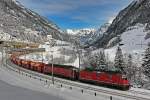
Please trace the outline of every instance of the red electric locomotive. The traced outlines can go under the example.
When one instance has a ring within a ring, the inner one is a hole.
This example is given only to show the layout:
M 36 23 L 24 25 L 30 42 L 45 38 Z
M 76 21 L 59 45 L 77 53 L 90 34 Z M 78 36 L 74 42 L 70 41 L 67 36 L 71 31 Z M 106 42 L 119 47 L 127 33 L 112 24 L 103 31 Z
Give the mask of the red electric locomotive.
M 92 71 L 86 70 L 82 70 L 81 72 L 80 70 L 79 79 L 79 80 L 88 82 L 100 85 L 112 86 L 118 88 L 125 90 L 128 90 L 130 86 L 129 82 L 126 77 L 125 75 L 118 71 L 113 71 L 111 70 L 107 71 L 109 70 L 105 71 L 104 70 L 102 71 L 98 70 L 98 71 L 96 70 Z

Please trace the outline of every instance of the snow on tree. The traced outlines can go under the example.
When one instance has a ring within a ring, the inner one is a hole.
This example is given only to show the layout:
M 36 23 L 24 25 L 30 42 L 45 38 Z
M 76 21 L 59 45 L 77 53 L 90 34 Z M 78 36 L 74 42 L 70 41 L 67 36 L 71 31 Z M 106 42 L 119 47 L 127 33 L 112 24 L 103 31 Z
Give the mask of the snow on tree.
M 126 71 L 125 69 L 128 79 L 131 80 L 132 78 L 136 73 L 136 68 L 132 60 L 133 60 L 132 56 L 133 55 L 129 54 L 127 59 L 126 68 L 125 67 Z
M 105 55 L 103 51 L 99 51 L 99 52 L 93 54 L 89 54 L 87 58 L 87 61 L 85 62 L 89 62 L 89 65 L 95 68 L 100 70 L 104 70 L 107 69 L 106 66 L 107 65 Z
M 106 60 L 105 55 L 103 51 L 102 51 L 97 54 L 98 60 L 97 65 L 106 65 Z
M 150 78 L 150 42 L 148 46 L 148 47 L 145 52 L 145 55 L 143 59 L 143 64 L 142 65 L 143 69 L 143 73 Z
M 125 72 L 124 67 L 125 69 L 125 65 L 123 56 L 122 51 L 120 47 L 118 47 L 117 50 L 115 58 L 115 62 L 114 66 L 119 69 L 120 69 L 120 71 L 124 73 Z
M 105 56 L 104 51 L 101 51 L 97 53 L 96 56 L 97 59 L 95 60 L 97 61 L 96 65 L 98 68 L 99 69 L 104 70 L 108 69 L 106 67 L 107 63 L 106 65 L 106 60 Z
M 98 66 L 96 65 L 97 63 L 97 61 L 95 56 L 97 55 L 93 54 L 95 55 L 89 54 L 88 58 L 87 56 L 87 61 L 89 61 L 89 65 L 94 67 Z

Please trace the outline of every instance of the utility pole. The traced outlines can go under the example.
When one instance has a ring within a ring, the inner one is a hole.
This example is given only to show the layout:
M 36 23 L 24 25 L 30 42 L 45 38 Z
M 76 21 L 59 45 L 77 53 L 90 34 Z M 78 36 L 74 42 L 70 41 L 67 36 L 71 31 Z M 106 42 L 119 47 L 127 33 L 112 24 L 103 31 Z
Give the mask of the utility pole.
M 42 64 L 44 60 L 43 55 L 43 51 L 42 53 Z
M 140 44 L 136 44 L 136 45 L 140 45 L 141 47 L 141 49 L 145 44 L 146 46 L 148 45 L 143 43 L 142 40 Z
M 79 67 L 78 71 L 80 72 L 81 66 L 81 56 L 82 50 L 78 48 L 80 47 L 78 45 L 76 49 L 77 49 L 77 50 L 79 62 Z
M 25 62 L 27 59 L 26 54 L 27 56 L 26 51 L 26 49 L 25 52 Z
M 6 61 L 5 62 L 7 68 L 7 56 L 6 47 L 4 47 L 5 55 L 5 57 Z
M 75 51 L 78 55 L 79 63 L 79 67 L 78 72 L 80 72 L 81 66 L 81 56 L 82 50 L 80 48 L 80 43 L 77 42 L 77 39 L 79 41 L 77 37 L 74 42 L 75 47 Z
M 80 50 L 78 51 L 79 61 L 79 73 L 80 71 L 80 66 L 81 68 L 80 63 L 81 65 L 80 59 L 81 55 L 80 57 Z
M 52 37 L 50 34 L 48 37 L 47 37 L 49 41 L 48 40 L 49 43 L 50 48 L 51 47 L 55 47 L 54 46 L 56 42 Z M 54 85 L 54 69 L 53 62 L 54 64 L 53 59 L 53 52 L 55 52 L 51 50 L 52 59 L 51 57 L 52 61 L 51 59 L 52 67 L 52 74 L 51 72 L 52 76 L 52 82 Z
M 141 41 L 141 43 L 135 45 L 140 45 L 141 47 L 141 49 L 145 44 L 146 46 L 148 45 L 143 43 L 143 41 Z M 144 37 L 144 35 L 135 35 L 138 37 Z
M 2 63 L 2 67 L 3 65 L 3 42 L 0 43 L 0 47 L 2 54 L 1 61 Z
M 141 60 L 140 59 L 140 55 L 142 55 L 142 51 L 141 53 L 137 53 L 137 59 L 139 63 L 138 62 L 138 66 L 140 66 Z M 138 45 L 142 48 L 145 46 L 147 46 L 147 44 L 143 43 L 143 42 L 142 40 L 139 44 L 135 44 Z M 144 37 L 144 35 L 136 35 L 139 37 Z
M 51 53 L 52 59 L 51 57 L 52 61 L 51 59 L 52 67 L 52 82 L 54 85 L 54 72 L 53 59 L 53 51 L 51 51 Z
M 6 47 L 7 51 L 5 50 L 5 58 L 6 58 L 5 64 L 6 63 L 6 67 L 7 67 L 7 57 L 8 57 L 8 54 L 7 53 L 8 53 L 9 46 L 7 42 L 5 47 Z M 4 49 L 5 49 L 5 48 Z

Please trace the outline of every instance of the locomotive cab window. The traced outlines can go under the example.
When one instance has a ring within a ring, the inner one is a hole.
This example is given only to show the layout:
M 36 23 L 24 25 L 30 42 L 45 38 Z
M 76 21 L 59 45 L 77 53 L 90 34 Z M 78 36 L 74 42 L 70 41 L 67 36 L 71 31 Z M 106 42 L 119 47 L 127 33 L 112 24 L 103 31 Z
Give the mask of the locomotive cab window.
M 128 80 L 127 79 L 126 75 L 122 75 L 122 79 Z
M 127 80 L 127 78 L 123 78 L 126 80 Z
M 99 77 L 101 72 L 99 70 L 97 73 L 96 71 L 96 76 Z

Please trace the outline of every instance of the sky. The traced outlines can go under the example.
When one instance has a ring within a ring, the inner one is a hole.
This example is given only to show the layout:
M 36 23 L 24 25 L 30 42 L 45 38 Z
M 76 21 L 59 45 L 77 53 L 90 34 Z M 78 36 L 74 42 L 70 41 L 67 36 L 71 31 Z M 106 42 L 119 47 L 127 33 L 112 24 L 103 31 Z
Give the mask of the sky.
M 59 27 L 64 30 L 69 29 L 74 29 L 91 28 L 98 28 L 102 25 L 107 22 L 112 22 L 112 21 L 119 12 L 121 10 L 131 3 L 132 0 L 16 0 L 18 1 L 26 7 L 38 13 L 49 20 L 55 23 Z

